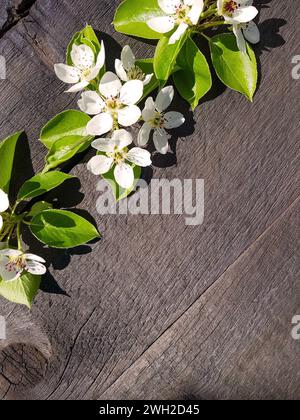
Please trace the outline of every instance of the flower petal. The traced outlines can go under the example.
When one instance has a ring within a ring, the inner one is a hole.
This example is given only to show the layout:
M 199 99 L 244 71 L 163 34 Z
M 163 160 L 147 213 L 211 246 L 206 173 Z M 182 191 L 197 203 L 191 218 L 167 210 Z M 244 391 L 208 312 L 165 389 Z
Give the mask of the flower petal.
M 98 55 L 95 67 L 93 69 L 90 74 L 86 79 L 86 80 L 91 81 L 97 77 L 100 71 L 103 67 L 105 63 L 105 48 L 103 40 L 101 43 L 101 49 Z
M 123 149 L 131 144 L 132 144 L 133 140 L 132 135 L 127 131 L 123 129 L 122 129 L 114 131 L 114 132 L 111 139 L 111 143 L 115 146 L 116 146 L 120 149 Z
M 23 252 L 15 249 L 7 249 L 9 248 L 0 250 L 0 256 L 11 257 L 15 258 L 23 254 Z
M 253 44 L 256 44 L 260 42 L 260 32 L 257 25 L 252 21 L 251 22 L 244 24 L 242 27 L 243 32 L 246 39 L 248 41 Z
M 154 119 L 156 114 L 156 110 L 155 103 L 152 97 L 150 97 L 146 100 L 144 109 L 142 113 L 142 116 L 145 122 L 150 121 Z
M 4 191 L 0 189 L 0 213 L 3 212 L 5 212 L 9 207 L 9 200 L 8 196 Z
M 232 17 L 235 22 L 242 23 L 246 23 L 251 21 L 257 16 L 258 12 L 258 10 L 253 6 L 249 6 L 245 7 L 242 7 L 238 9 L 233 13 L 233 17 Z
M 138 106 L 134 105 L 130 105 L 118 111 L 118 120 L 119 124 L 125 127 L 128 127 L 134 124 L 140 119 L 141 115 L 141 111 Z
M 115 179 L 116 181 L 122 188 L 127 189 L 131 187 L 133 185 L 134 181 L 134 173 L 132 167 L 125 163 L 121 163 L 116 165 L 114 172 Z
M 75 93 L 80 91 L 86 88 L 89 84 L 89 82 L 85 80 L 81 81 L 80 83 L 76 84 L 66 91 L 66 93 Z
M 78 102 L 78 105 L 81 111 L 82 111 L 90 115 L 97 115 L 101 113 L 105 106 L 105 104 L 98 93 L 94 91 L 87 91 L 83 93 L 82 94 L 81 98 Z
M 174 90 L 173 86 L 167 86 L 160 91 L 156 99 L 155 103 L 156 109 L 160 112 L 162 112 L 168 108 L 172 102 L 174 97 Z
M 71 58 L 74 65 L 78 68 L 82 70 L 87 69 L 94 66 L 95 62 L 95 58 L 93 50 L 88 46 L 84 44 L 78 45 L 77 46 L 74 42 L 71 53 Z
M 112 144 L 111 139 L 107 138 L 101 138 L 94 140 L 91 145 L 93 146 L 92 147 L 101 152 L 110 153 L 112 153 L 114 150 L 114 144 Z
M 138 146 L 143 147 L 144 147 L 148 144 L 152 128 L 146 121 L 141 128 L 138 134 L 137 142 Z
M 172 111 L 167 113 L 164 116 L 165 123 L 164 125 L 166 129 L 172 129 L 177 128 L 184 124 L 185 123 L 185 119 L 183 115 L 181 113 Z
M 147 150 L 139 148 L 140 147 L 135 147 L 128 152 L 127 156 L 127 160 L 141 167 L 146 167 L 151 165 L 152 163 L 151 159 L 151 155 Z
M 117 75 L 111 72 L 106 72 L 108 73 L 105 73 L 101 80 L 99 88 L 101 94 L 106 98 L 117 97 L 119 94 L 122 87 L 122 84 Z
M 45 264 L 46 262 L 43 258 L 34 254 L 26 253 L 25 252 L 24 257 L 26 260 L 30 260 L 35 261 L 40 263 Z
M 99 175 L 107 173 L 111 168 L 113 164 L 113 159 L 103 155 L 97 155 L 90 159 L 90 160 L 87 165 L 87 169 L 95 175 Z
M 164 16 L 162 17 L 156 17 L 151 19 L 147 21 L 147 25 L 154 31 L 160 33 L 167 33 L 171 31 L 174 28 L 175 24 L 175 19 L 170 16 Z
M 28 261 L 26 265 L 26 271 L 34 275 L 44 275 L 47 271 L 46 267 L 42 264 L 38 262 L 34 261 Z
M 188 29 L 188 25 L 187 24 L 182 22 L 178 27 L 176 31 L 174 32 L 170 38 L 169 43 L 169 45 L 175 44 L 176 42 L 180 40 L 180 39 L 186 31 Z
M 128 45 L 124 47 L 121 54 L 121 61 L 126 71 L 128 71 L 132 69 L 135 65 L 136 58 L 135 57 L 130 47 Z
M 192 2 L 192 6 L 188 16 L 193 24 L 196 25 L 198 22 L 204 7 L 204 0 L 195 0 Z
M 58 78 L 65 83 L 72 84 L 78 83 L 80 80 L 80 72 L 77 68 L 63 64 L 55 64 L 54 67 L 55 73 Z
M 107 113 L 102 113 L 92 118 L 92 120 L 87 124 L 87 128 L 86 128 L 88 136 L 89 135 L 95 135 L 93 136 L 99 135 L 99 136 L 104 134 L 112 130 L 113 128 L 113 119 L 111 115 Z
M 154 139 L 154 144 L 156 148 L 157 151 L 162 154 L 167 154 L 169 148 L 168 137 L 169 139 L 167 132 L 163 129 L 156 129 L 154 132 L 153 141 Z
M 151 81 L 154 75 L 153 73 L 151 74 L 146 75 L 144 80 L 143 83 L 144 86 L 148 85 Z
M 1 277 L 3 281 L 8 282 L 14 281 L 20 278 L 21 274 L 22 274 L 23 270 L 18 270 L 16 267 L 12 266 L 8 271 L 6 268 L 6 264 L 10 262 L 9 261 L 7 258 L 6 260 L 2 259 L 0 261 L 0 277 Z
M 118 76 L 121 80 L 127 82 L 128 80 L 127 74 L 121 61 L 122 60 L 116 59 L 115 62 L 115 69 Z
M 233 33 L 235 34 L 237 42 L 237 45 L 240 51 L 244 53 L 248 52 L 247 51 L 247 46 L 243 33 L 241 29 L 240 24 L 234 24 L 233 27 Z
M 144 87 L 142 81 L 138 80 L 132 80 L 125 83 L 120 92 L 120 100 L 122 104 L 129 105 L 133 105 L 137 103 L 142 97 L 143 95 L 143 91 Z
M 174 14 L 176 13 L 176 9 L 181 5 L 182 5 L 182 1 L 180 0 L 158 0 L 159 7 L 167 14 Z

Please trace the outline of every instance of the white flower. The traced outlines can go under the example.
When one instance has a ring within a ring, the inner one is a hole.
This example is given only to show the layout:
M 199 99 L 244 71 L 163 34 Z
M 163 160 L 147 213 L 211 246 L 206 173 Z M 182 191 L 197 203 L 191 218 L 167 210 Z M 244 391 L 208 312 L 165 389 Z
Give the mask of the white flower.
M 21 251 L 12 249 L 4 249 L 0 251 L 0 277 L 5 281 L 12 281 L 16 280 L 20 278 L 24 272 L 28 272 L 34 275 L 42 275 L 46 273 L 46 267 L 44 266 L 45 260 L 40 257 L 33 254 L 25 253 Z
M 5 212 L 9 207 L 9 201 L 8 196 L 5 192 L 0 189 L 0 232 L 1 232 L 3 225 L 3 219 L 1 215 L 1 213 Z
M 128 189 L 134 184 L 134 172 L 132 166 L 125 162 L 130 162 L 141 167 L 146 167 L 151 165 L 151 156 L 149 152 L 143 149 L 136 147 L 128 151 L 128 147 L 133 141 L 131 134 L 122 129 L 114 132 L 111 139 L 103 139 L 105 138 L 96 139 L 92 144 L 93 147 L 100 152 L 105 153 L 96 156 L 91 159 L 88 164 L 88 169 L 95 175 L 100 175 L 109 172 L 115 164 L 114 176 L 117 183 L 123 188 Z
M 246 54 L 247 50 L 247 47 L 245 39 L 251 43 L 255 44 L 260 42 L 260 34 L 259 30 L 257 26 L 252 20 L 258 15 L 258 11 L 253 5 L 253 0 L 240 0 L 236 1 L 230 0 L 218 0 L 218 11 L 219 15 L 223 16 L 225 20 L 233 25 L 233 31 L 236 37 L 239 50 Z
M 217 5 L 219 15 L 224 17 L 225 21 L 233 24 L 242 23 L 246 23 L 251 21 L 258 15 L 258 11 L 253 5 L 253 0 L 218 0 Z
M 136 123 L 141 116 L 141 110 L 135 104 L 142 98 L 144 86 L 142 82 L 137 80 L 128 81 L 123 85 L 117 76 L 111 72 L 107 72 L 101 80 L 99 87 L 100 94 L 94 91 L 88 91 L 83 93 L 81 98 L 78 102 L 79 108 L 84 112 L 90 115 L 97 115 L 87 124 L 87 133 L 90 135 L 102 135 L 114 129 L 119 124 L 124 127 L 128 127 Z
M 125 46 L 122 51 L 121 56 L 121 60 L 117 59 L 115 61 L 115 69 L 117 74 L 122 81 L 126 82 L 130 80 L 138 80 L 142 81 L 144 85 L 149 84 L 154 74 L 145 75 L 141 69 L 136 65 L 136 59 L 130 47 L 131 46 Z
M 171 86 L 167 86 L 160 91 L 155 102 L 152 97 L 147 99 L 142 115 L 145 122 L 140 131 L 138 137 L 138 145 L 142 147 L 148 143 L 152 129 L 154 132 L 153 138 L 156 149 L 159 153 L 164 154 L 168 153 L 169 145 L 168 141 L 169 137 L 165 129 L 174 129 L 184 124 L 185 120 L 184 116 L 178 112 L 171 112 L 163 113 L 170 105 L 174 96 L 174 88 Z
M 100 52 L 96 58 L 92 49 L 88 46 L 84 44 L 80 45 L 73 44 L 71 52 L 71 58 L 74 66 L 70 66 L 65 64 L 55 64 L 54 67 L 55 72 L 58 78 L 64 82 L 70 84 L 75 84 L 66 92 L 77 92 L 82 90 L 88 86 L 92 80 L 96 78 L 103 67 L 105 63 L 105 48 L 102 40 Z
M 160 7 L 166 14 L 166 16 L 151 18 L 147 23 L 151 29 L 159 33 L 167 33 L 174 29 L 175 25 L 179 25 L 177 29 L 170 39 L 169 43 L 172 44 L 176 43 L 186 31 L 188 27 L 196 25 L 198 22 L 204 7 L 204 0 L 157 0 Z

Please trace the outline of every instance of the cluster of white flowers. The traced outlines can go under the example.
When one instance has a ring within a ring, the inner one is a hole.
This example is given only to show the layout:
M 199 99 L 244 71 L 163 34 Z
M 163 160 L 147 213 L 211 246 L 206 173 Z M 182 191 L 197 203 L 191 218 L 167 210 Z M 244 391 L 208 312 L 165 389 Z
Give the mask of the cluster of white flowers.
M 177 42 L 189 28 L 197 25 L 204 9 L 204 0 L 158 0 L 159 7 L 167 15 L 152 18 L 147 23 L 150 28 L 156 32 L 165 34 L 171 31 L 176 27 L 176 29 L 170 38 L 169 44 L 173 44 Z M 246 52 L 246 44 L 245 39 L 253 44 L 260 42 L 260 32 L 253 20 L 257 15 L 258 11 L 253 5 L 253 0 L 217 0 L 217 13 L 224 18 L 226 23 L 232 25 L 233 31 L 237 39 L 238 47 L 242 52 Z
M 0 278 L 4 281 L 8 282 L 13 281 L 19 279 L 22 275 L 27 272 L 36 275 L 42 275 L 46 273 L 45 260 L 38 256 L 29 253 L 25 253 L 20 250 L 8 248 L 6 243 L 0 242 Z M 0 213 L 6 212 L 9 208 L 9 201 L 8 197 L 6 193 L 0 189 Z M 2 215 L 0 214 L 0 235 L 5 226 Z
M 141 167 L 146 167 L 152 164 L 150 152 L 142 148 L 148 144 L 151 131 L 154 130 L 154 142 L 156 149 L 159 153 L 166 154 L 169 148 L 168 135 L 165 129 L 177 128 L 185 122 L 183 115 L 177 112 L 164 113 L 171 103 L 174 96 L 174 89 L 170 86 L 163 88 L 159 93 L 155 102 L 152 98 L 148 98 L 143 112 L 137 104 L 142 100 L 145 86 L 151 82 L 154 74 L 145 74 L 137 64 L 136 59 L 130 47 L 126 46 L 122 49 L 121 58 L 115 61 L 115 73 L 108 71 L 102 77 L 96 90 L 85 90 L 78 102 L 79 109 L 92 117 L 86 128 L 87 134 L 93 136 L 102 136 L 111 133 L 104 138 L 98 138 L 91 144 L 97 151 L 97 155 L 91 159 L 87 166 L 94 175 L 101 175 L 113 170 L 115 180 L 122 188 L 129 189 L 134 183 L 134 165 Z M 105 54 L 104 43 L 97 58 L 87 45 L 73 45 L 71 55 L 74 67 L 63 64 L 55 64 L 55 73 L 63 82 L 76 84 L 67 92 L 73 92 L 87 88 L 92 80 L 96 79 L 105 63 Z M 126 130 L 138 122 L 144 122 L 138 136 L 137 147 L 129 148 L 133 141 L 132 135 Z

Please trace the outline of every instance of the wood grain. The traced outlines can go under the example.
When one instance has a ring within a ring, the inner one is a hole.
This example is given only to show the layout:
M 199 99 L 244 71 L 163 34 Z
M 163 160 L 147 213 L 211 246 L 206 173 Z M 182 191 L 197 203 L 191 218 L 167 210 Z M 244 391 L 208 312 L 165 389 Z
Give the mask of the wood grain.
M 0 314 L 5 315 L 13 311 L 8 320 L 8 341 L 0 344 L 4 352 L 19 351 L 21 344 L 24 361 L 31 357 L 33 346 L 40 354 L 34 359 L 40 373 L 31 381 L 9 381 L 0 375 L 0 397 L 8 399 L 93 399 L 98 398 L 178 320 L 218 280 L 228 268 L 276 222 L 299 196 L 299 109 L 297 91 L 299 83 L 291 78 L 291 57 L 297 53 L 300 28 L 296 23 L 292 0 L 284 2 L 268 2 L 270 9 L 261 9 L 262 43 L 257 49 L 262 71 L 260 86 L 253 105 L 237 94 L 228 90 L 220 96 L 217 90 L 197 110 L 193 116 L 182 101 L 177 98 L 174 107 L 182 110 L 187 116 L 187 125 L 178 132 L 178 141 L 173 141 L 174 154 L 154 161 L 154 178 L 205 179 L 205 220 L 202 226 L 186 227 L 183 216 L 102 216 L 97 214 L 95 204 L 98 197 L 96 190 L 97 179 L 87 172 L 84 161 L 71 172 L 81 178 L 81 186 L 75 185 L 57 195 L 63 207 L 76 206 L 90 211 L 103 234 L 103 240 L 91 246 L 64 253 L 44 250 L 44 255 L 51 264 L 50 271 L 53 278 L 48 277 L 31 313 L 1 300 Z M 3 137 L 18 129 L 25 128 L 28 134 L 35 170 L 42 167 L 45 150 L 38 140 L 40 127 L 58 112 L 76 106 L 76 97 L 62 93 L 66 87 L 56 79 L 52 67 L 54 63 L 63 60 L 65 48 L 73 33 L 88 23 L 110 35 L 105 37 L 108 48 L 110 64 L 119 53 L 121 45 L 130 44 L 138 56 L 152 55 L 153 47 L 115 33 L 111 25 L 114 9 L 119 2 L 102 0 L 72 1 L 37 0 L 26 17 L 4 34 L 0 42 L 0 53 L 7 58 L 8 80 L 0 81 L 2 106 L 0 127 Z M 280 396 L 274 371 L 282 346 L 277 338 L 267 373 L 253 365 L 253 376 L 262 374 L 261 381 L 270 378 L 270 394 Z M 269 251 L 262 242 L 261 266 L 266 275 L 265 282 L 273 280 L 268 268 L 271 261 L 263 256 Z M 257 383 L 241 385 L 240 394 L 251 397 L 262 392 Z M 231 394 L 224 384 L 224 392 L 212 384 L 203 395 L 215 398 Z M 227 304 L 225 297 L 219 310 L 224 312 L 227 331 L 232 330 L 234 319 L 226 318 Z M 186 343 L 186 363 L 192 366 L 189 354 L 195 354 L 195 342 Z M 210 318 L 200 320 L 199 328 L 209 331 L 213 324 Z M 268 308 L 261 305 L 258 318 L 265 319 L 272 305 Z M 286 312 L 295 309 L 294 299 L 285 299 Z M 23 318 L 17 333 L 12 323 L 17 314 Z M 291 289 L 297 290 L 297 275 L 289 280 Z M 158 375 L 164 375 L 167 366 L 157 364 Z M 174 344 L 172 364 L 175 369 L 177 348 Z M 40 252 L 39 245 L 30 241 L 31 250 Z M 291 385 L 286 387 L 286 396 L 294 396 Z M 257 288 L 261 287 L 258 279 L 251 278 Z M 120 395 L 126 395 L 126 391 L 120 383 Z M 288 360 L 282 371 L 290 372 Z M 142 395 L 138 382 L 135 395 Z M 287 218 L 287 229 L 295 222 Z M 295 257 L 282 253 L 283 260 Z M 208 338 L 207 348 L 213 348 Z M 240 368 L 235 366 L 235 376 Z

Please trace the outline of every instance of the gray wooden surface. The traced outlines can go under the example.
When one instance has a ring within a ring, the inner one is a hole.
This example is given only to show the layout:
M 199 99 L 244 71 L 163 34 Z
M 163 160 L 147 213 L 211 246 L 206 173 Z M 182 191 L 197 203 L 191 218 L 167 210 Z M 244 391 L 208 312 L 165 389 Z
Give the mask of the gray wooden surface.
M 0 314 L 8 319 L 8 338 L 0 343 L 0 398 L 5 399 L 34 399 L 221 398 L 300 398 L 300 343 L 291 338 L 292 317 L 300 312 L 299 257 L 299 180 L 299 82 L 291 78 L 292 56 L 299 54 L 299 9 L 294 0 L 258 1 L 263 42 L 256 48 L 261 68 L 260 86 L 253 105 L 234 92 L 216 90 L 192 115 L 178 98 L 176 104 L 187 116 L 188 123 L 179 132 L 175 155 L 154 161 L 154 178 L 205 179 L 205 220 L 202 226 L 186 227 L 182 216 L 99 216 L 95 209 L 97 179 L 86 171 L 85 160 L 70 171 L 81 178 L 81 184 L 59 194 L 61 205 L 89 209 L 104 236 L 99 243 L 70 252 L 45 252 L 51 263 L 50 272 L 31 312 L 0 299 Z M 88 23 L 110 35 L 105 37 L 111 61 L 119 52 L 122 44 L 129 43 L 138 56 L 151 56 L 154 47 L 115 33 L 111 23 L 118 0 L 36 0 L 28 12 L 22 10 L 22 18 L 5 25 L 5 8 L 1 12 L 0 27 L 4 28 L 0 40 L 0 54 L 6 56 L 8 79 L 0 82 L 1 115 L 0 124 L 2 138 L 18 129 L 27 130 L 35 170 L 42 168 L 45 150 L 38 140 L 40 127 L 58 112 L 76 106 L 75 96 L 63 94 L 65 86 L 53 75 L 53 63 L 63 60 L 65 48 L 73 33 Z M 20 179 L 33 170 L 26 166 L 20 173 Z M 5 7 L 12 2 L 1 0 Z M 33 250 L 37 250 L 37 244 L 31 243 Z

